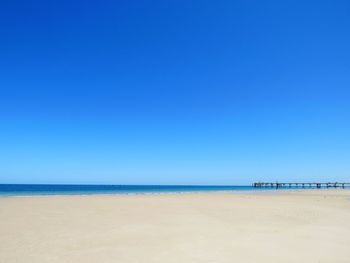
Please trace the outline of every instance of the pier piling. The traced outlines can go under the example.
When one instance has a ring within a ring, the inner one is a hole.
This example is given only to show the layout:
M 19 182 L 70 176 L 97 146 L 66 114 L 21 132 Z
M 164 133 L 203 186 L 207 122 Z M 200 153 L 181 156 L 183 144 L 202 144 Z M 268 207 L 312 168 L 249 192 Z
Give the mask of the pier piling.
M 350 187 L 350 183 L 341 182 L 343 183 L 334 182 L 320 183 L 321 182 L 312 183 L 308 182 L 300 183 L 281 183 L 275 182 L 277 183 L 265 182 L 255 182 L 251 185 L 255 188 L 276 188 L 274 189 L 285 188 L 287 187 L 292 188 L 293 186 L 296 188 L 300 187 L 305 188 L 315 188 L 319 189 L 324 188 L 336 188 L 340 187 L 344 189 L 345 188 Z

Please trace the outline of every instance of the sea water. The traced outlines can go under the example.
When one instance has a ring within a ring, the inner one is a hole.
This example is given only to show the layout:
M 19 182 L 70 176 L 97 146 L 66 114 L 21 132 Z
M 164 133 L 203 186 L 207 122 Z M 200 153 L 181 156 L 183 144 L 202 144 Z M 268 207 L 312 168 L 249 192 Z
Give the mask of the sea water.
M 15 196 L 38 195 L 82 195 L 105 194 L 146 194 L 169 193 L 207 192 L 215 192 L 248 191 L 261 191 L 260 189 L 254 188 L 251 186 L 226 186 L 208 185 L 204 186 L 194 185 L 76 185 L 54 184 L 0 184 L 0 196 Z M 274 190 L 270 188 L 264 188 L 263 190 Z

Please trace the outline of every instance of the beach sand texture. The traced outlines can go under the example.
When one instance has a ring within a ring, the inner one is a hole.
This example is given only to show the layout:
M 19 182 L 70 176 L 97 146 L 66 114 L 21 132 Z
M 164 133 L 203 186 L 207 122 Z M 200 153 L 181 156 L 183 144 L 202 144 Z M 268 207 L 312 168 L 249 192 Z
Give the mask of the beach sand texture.
M 63 262 L 68 263 L 111 262 L 130 263 L 157 262 L 161 263 L 174 262 L 214 262 L 218 263 L 247 262 L 312 262 L 325 263 L 350 262 L 350 190 L 312 190 L 300 192 L 280 192 L 276 194 L 243 194 L 215 193 L 109 196 L 0 197 L 0 263 L 7 263 L 43 263 Z

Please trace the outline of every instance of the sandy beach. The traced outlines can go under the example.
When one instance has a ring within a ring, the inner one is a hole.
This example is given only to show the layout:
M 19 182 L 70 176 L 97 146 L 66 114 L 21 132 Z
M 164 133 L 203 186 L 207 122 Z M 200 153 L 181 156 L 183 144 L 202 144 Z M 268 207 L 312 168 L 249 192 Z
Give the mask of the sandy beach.
M 306 191 L 259 194 L 200 193 L 194 194 L 178 194 L 119 196 L 80 196 L 6 197 L 0 198 L 0 263 L 22 262 L 48 263 L 59 262 L 121 262 L 125 263 L 158 262 L 219 262 L 319 262 L 323 263 L 350 262 L 350 190 L 311 190 Z

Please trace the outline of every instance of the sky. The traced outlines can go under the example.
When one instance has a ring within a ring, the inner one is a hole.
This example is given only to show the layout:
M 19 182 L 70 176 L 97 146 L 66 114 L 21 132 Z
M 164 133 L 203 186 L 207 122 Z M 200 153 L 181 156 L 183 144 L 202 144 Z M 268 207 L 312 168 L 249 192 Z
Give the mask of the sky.
M 350 181 L 350 1 L 296 1 L 256 1 L 238 0 L 222 1 L 188 0 L 120 1 L 104 0 L 96 1 L 40 0 L 34 1 L 0 0 L 0 183 L 137 184 L 213 184 L 217 185 L 250 184 L 255 181 Z

